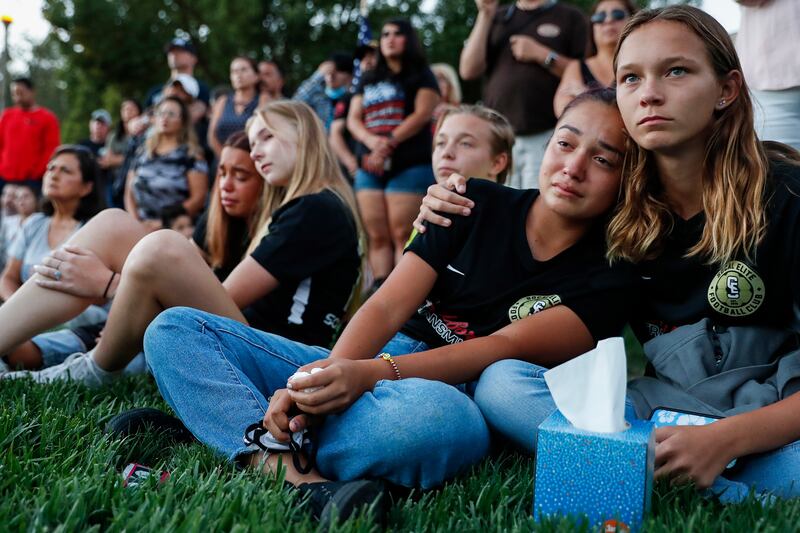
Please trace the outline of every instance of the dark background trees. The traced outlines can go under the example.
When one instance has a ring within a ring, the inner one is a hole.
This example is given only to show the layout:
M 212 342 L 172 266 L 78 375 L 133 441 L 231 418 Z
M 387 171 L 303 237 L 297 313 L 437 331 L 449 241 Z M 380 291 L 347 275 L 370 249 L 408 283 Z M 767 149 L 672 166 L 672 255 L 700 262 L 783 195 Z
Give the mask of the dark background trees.
M 353 0 L 44 0 L 44 17 L 54 26 L 51 35 L 35 49 L 29 72 L 39 88 L 39 102 L 54 109 L 62 120 L 62 136 L 67 142 L 86 136 L 88 118 L 91 110 L 103 106 L 115 115 L 122 97 L 143 98 L 148 88 L 165 81 L 169 75 L 162 46 L 175 36 L 189 37 L 196 43 L 199 53 L 199 63 L 196 74 L 212 87 L 228 83 L 229 58 L 241 53 L 257 58 L 273 58 L 285 68 L 289 87 L 294 88 L 324 60 L 332 50 L 353 48 L 357 39 L 359 1 Z M 411 18 L 419 30 L 430 61 L 457 64 L 461 47 L 473 24 L 476 10 L 471 0 L 436 0 L 428 12 L 422 12 L 420 1 L 378 0 L 370 2 L 369 18 L 375 37 L 379 33 L 381 20 L 399 15 Z M 479 93 L 478 83 L 465 86 L 467 100 L 474 100 Z M 570 0 L 587 10 L 592 0 Z

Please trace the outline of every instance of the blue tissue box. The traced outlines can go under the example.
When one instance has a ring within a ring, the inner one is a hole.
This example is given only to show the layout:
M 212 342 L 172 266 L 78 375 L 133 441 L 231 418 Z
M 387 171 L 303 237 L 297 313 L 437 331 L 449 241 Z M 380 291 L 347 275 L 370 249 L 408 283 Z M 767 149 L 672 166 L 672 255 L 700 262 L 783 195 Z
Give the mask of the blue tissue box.
M 535 468 L 534 517 L 537 521 L 546 516 L 555 515 L 587 515 L 591 527 L 602 526 L 603 531 L 623 531 L 636 531 L 640 529 L 645 514 L 649 511 L 651 501 L 655 443 L 652 422 L 641 420 L 632 421 L 628 430 L 617 433 L 595 433 L 576 428 L 557 410 L 539 426 Z

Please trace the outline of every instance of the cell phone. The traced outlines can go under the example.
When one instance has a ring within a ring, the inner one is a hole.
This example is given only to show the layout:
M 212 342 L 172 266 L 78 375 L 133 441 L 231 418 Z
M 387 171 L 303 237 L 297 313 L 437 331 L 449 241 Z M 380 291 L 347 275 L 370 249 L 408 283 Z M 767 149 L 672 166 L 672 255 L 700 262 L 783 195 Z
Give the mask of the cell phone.
M 682 426 L 691 425 L 700 426 L 709 424 L 715 422 L 721 418 L 717 416 L 662 407 L 656 407 L 650 415 L 649 420 L 654 423 L 656 428 L 668 426 Z
M 713 423 L 721 419 L 723 417 L 689 411 L 677 410 L 665 407 L 655 407 L 651 413 L 649 419 L 654 425 L 657 428 L 669 426 L 701 426 Z M 733 459 L 725 468 L 730 469 L 736 465 L 737 460 Z

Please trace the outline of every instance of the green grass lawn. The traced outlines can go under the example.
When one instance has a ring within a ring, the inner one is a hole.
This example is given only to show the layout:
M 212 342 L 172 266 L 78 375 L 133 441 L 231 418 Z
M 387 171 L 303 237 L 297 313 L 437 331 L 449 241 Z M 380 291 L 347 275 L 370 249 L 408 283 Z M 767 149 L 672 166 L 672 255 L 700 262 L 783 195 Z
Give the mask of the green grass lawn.
M 292 490 L 285 490 L 280 482 L 254 472 L 237 472 L 199 444 L 170 446 L 151 433 L 132 441 L 112 441 L 103 435 L 105 420 L 126 409 L 143 406 L 166 408 L 150 378 L 141 376 L 120 381 L 115 386 L 98 391 L 72 384 L 40 386 L 27 382 L 0 382 L 0 531 L 80 531 L 84 530 L 135 531 L 311 531 L 318 529 Z M 397 498 L 389 514 L 389 529 L 400 531 L 562 531 L 589 530 L 579 522 L 566 519 L 536 525 L 530 515 L 533 486 L 531 460 L 514 454 L 506 454 L 484 461 L 469 474 L 436 491 Z M 657 532 L 710 531 L 796 531 L 800 522 L 800 500 L 780 501 L 766 509 L 754 501 L 726 507 L 698 498 L 691 489 L 659 485 L 654 496 L 653 509 L 645 530 Z M 122 488 L 121 468 L 134 458 L 171 471 L 172 477 L 158 489 L 154 479 L 135 489 Z M 336 531 L 369 531 L 378 529 L 361 515 L 341 525 Z

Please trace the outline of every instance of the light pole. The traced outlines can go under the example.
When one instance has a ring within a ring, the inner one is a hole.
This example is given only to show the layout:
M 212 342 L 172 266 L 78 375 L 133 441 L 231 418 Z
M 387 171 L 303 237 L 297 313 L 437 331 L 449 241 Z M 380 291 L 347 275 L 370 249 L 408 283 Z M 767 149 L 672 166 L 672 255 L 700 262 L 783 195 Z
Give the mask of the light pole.
M 7 15 L 3 15 L 0 19 L 4 26 L 4 42 L 2 54 L 0 57 L 0 68 L 2 75 L 2 84 L 0 84 L 0 110 L 4 110 L 6 103 L 6 99 L 7 89 L 9 85 L 8 79 L 9 45 L 8 47 L 9 33 L 9 28 L 14 19 Z

